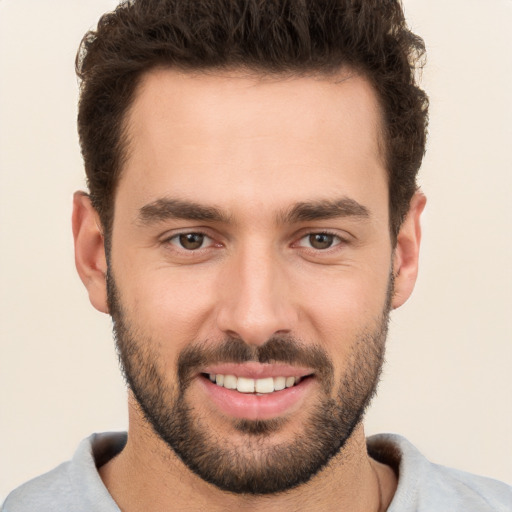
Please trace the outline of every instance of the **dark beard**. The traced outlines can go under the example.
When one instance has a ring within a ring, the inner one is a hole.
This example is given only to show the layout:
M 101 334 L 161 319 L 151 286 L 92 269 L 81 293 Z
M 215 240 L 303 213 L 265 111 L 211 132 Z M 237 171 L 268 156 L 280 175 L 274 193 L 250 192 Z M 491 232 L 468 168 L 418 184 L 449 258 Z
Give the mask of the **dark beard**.
M 216 347 L 209 347 L 205 344 L 191 344 L 180 354 L 177 364 L 177 377 L 174 384 L 167 383 L 158 360 L 152 350 L 155 344 L 149 339 L 133 332 L 123 312 L 118 291 L 110 273 L 107 280 L 110 312 L 114 322 L 114 334 L 120 362 L 125 378 L 148 422 L 156 433 L 195 474 L 224 491 L 259 495 L 283 492 L 308 481 L 339 453 L 364 415 L 366 409 L 375 393 L 382 368 L 392 292 L 392 279 L 389 288 L 385 308 L 374 331 L 361 334 L 356 341 L 347 363 L 347 369 L 335 393 L 333 366 L 325 350 L 318 346 L 305 345 L 290 337 L 271 338 L 262 346 L 250 346 L 238 339 L 228 339 Z M 274 444 L 270 442 L 272 434 L 279 432 L 289 420 L 281 418 L 266 420 L 237 420 L 232 426 L 245 437 L 243 450 L 237 449 L 229 439 L 222 438 L 209 428 L 207 415 L 199 413 L 187 404 L 186 394 L 194 375 L 208 364 L 223 362 L 243 363 L 247 361 L 290 363 L 312 368 L 323 390 L 322 396 L 303 425 L 302 431 L 288 443 Z

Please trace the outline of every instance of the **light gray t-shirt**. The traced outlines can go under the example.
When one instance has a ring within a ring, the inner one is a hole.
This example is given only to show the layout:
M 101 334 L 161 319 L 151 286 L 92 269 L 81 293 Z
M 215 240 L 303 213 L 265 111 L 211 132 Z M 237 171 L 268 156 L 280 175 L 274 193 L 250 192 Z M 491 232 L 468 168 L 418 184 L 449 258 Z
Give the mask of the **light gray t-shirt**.
M 372 457 L 393 467 L 399 477 L 398 488 L 387 512 L 512 512 L 512 487 L 500 482 L 431 463 L 409 442 L 401 436 L 390 434 L 382 434 L 367 438 L 368 450 Z M 62 464 L 53 470 L 22 485 L 10 494 L 2 507 L 1 512 L 121 512 L 101 480 L 97 469 L 121 451 L 126 443 L 126 433 L 105 433 L 92 435 L 81 443 L 71 461 Z

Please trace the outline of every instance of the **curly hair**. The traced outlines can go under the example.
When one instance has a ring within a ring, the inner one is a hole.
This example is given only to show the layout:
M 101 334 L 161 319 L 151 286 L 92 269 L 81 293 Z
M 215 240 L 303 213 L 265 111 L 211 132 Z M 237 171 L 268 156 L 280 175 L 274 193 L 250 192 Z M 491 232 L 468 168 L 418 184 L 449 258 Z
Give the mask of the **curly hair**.
M 423 66 L 425 51 L 423 40 L 408 29 L 400 0 L 125 0 L 113 11 L 102 16 L 96 29 L 85 34 L 76 57 L 76 71 L 80 81 L 78 129 L 91 200 L 99 215 L 107 237 L 110 233 L 113 217 L 115 191 L 126 155 L 126 142 L 124 120 L 142 76 L 152 68 L 164 66 L 186 71 L 217 69 L 248 69 L 263 74 L 330 75 L 346 67 L 359 72 L 372 84 L 380 102 L 383 119 L 383 139 L 389 190 L 390 233 L 394 242 L 417 186 L 416 178 L 425 150 L 428 119 L 428 99 L 417 83 L 417 70 Z

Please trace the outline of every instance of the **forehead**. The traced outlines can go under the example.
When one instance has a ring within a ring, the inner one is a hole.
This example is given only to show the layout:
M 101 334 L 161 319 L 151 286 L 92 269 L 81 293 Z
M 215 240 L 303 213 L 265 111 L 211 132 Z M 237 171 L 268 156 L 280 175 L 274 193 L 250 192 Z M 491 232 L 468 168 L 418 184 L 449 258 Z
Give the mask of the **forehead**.
M 362 203 L 366 191 L 387 196 L 387 183 L 380 143 L 381 123 L 378 100 L 370 84 L 361 76 L 348 72 L 333 77 L 264 77 L 251 74 L 221 72 L 187 73 L 166 69 L 157 69 L 144 76 L 126 119 L 128 147 L 127 157 L 118 188 L 118 194 L 130 194 L 141 206 L 165 196 L 170 196 L 229 207 L 270 203 L 281 208 L 297 202 L 346 195 Z

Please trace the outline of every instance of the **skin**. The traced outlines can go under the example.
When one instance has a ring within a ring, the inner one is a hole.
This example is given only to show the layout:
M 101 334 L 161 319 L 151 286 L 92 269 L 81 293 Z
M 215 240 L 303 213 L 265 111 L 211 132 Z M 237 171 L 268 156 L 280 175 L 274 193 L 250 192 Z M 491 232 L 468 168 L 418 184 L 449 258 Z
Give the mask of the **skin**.
M 413 198 L 394 249 L 390 240 L 387 181 L 380 141 L 380 114 L 376 95 L 365 79 L 349 72 L 334 78 L 265 78 L 243 73 L 196 75 L 156 69 L 145 76 L 126 120 L 130 140 L 129 153 L 115 196 L 111 264 L 130 325 L 156 343 L 149 349 L 156 352 L 171 380 L 175 374 L 177 355 L 193 340 L 219 341 L 230 335 L 257 346 L 277 334 L 290 334 L 322 345 L 333 362 L 336 381 L 346 372 L 348 356 L 360 331 L 375 328 L 384 308 L 390 272 L 395 276 L 392 309 L 404 304 L 412 291 L 417 273 L 421 214 L 426 200 L 419 191 Z M 305 484 L 284 494 L 259 497 L 225 493 L 195 476 L 151 430 L 130 393 L 128 442 L 123 452 L 100 469 L 101 478 L 123 511 L 154 510 L 275 510 L 364 511 L 379 510 L 379 485 L 382 493 L 381 511 L 388 507 L 396 487 L 396 477 L 391 469 L 367 457 L 363 426 L 359 424 L 343 450 L 328 466 Z M 105 277 L 107 268 L 101 224 L 86 194 L 76 193 L 74 201 L 73 225 L 77 268 L 94 308 L 108 314 Z M 224 218 L 211 221 L 173 218 L 141 219 L 141 209 L 161 199 L 177 199 L 219 209 Z M 212 430 L 244 452 L 243 436 L 233 428 L 233 421 L 211 404 L 199 384 L 192 382 L 188 402 L 208 417 Z M 365 208 L 368 215 L 340 215 L 312 220 L 291 219 L 285 215 L 300 202 L 335 201 L 349 198 Z M 284 413 L 291 420 L 266 443 L 286 442 L 299 432 L 321 390 L 313 382 L 299 405 Z M 194 252 L 181 248 L 175 234 L 201 231 L 209 237 L 204 247 Z M 333 233 L 334 246 L 324 251 L 310 247 L 310 233 Z

